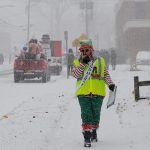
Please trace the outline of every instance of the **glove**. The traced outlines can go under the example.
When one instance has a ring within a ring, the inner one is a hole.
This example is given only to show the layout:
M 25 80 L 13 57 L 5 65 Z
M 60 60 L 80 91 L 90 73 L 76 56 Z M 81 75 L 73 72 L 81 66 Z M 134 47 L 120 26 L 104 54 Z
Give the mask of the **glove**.
M 109 90 L 114 91 L 115 85 L 116 84 L 110 84 L 109 86 Z
M 88 64 L 89 61 L 90 63 L 90 58 L 87 56 L 85 56 L 82 60 L 81 62 L 84 64 Z

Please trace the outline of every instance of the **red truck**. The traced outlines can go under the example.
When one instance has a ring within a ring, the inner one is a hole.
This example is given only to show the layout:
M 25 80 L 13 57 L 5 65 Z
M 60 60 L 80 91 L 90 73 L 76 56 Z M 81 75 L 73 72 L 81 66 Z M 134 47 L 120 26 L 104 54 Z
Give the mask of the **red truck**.
M 49 62 L 51 60 L 45 60 L 47 59 L 43 57 L 38 60 L 32 59 L 24 59 L 19 57 L 15 59 L 14 64 L 14 82 L 16 83 L 22 80 L 27 79 L 31 79 L 36 78 L 40 79 L 41 77 L 42 82 L 45 83 L 50 80 L 51 75 L 50 71 Z

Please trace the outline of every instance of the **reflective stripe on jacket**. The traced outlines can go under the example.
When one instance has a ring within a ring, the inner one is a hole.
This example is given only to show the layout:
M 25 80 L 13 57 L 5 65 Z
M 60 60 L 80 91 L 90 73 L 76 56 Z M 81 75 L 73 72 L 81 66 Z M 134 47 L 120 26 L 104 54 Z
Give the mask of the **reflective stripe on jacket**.
M 83 95 L 87 95 L 91 93 L 94 95 L 106 96 L 104 95 L 106 95 L 106 91 L 104 78 L 105 62 L 103 58 L 101 57 L 95 60 L 96 62 L 94 66 L 93 71 L 90 77 L 81 87 L 76 93 L 76 96 Z M 88 65 L 87 65 L 84 70 L 84 72 L 81 77 L 77 79 L 77 80 L 76 86 L 77 88 L 80 83 L 88 67 Z M 75 59 L 74 61 L 74 65 L 75 67 L 79 67 L 80 63 L 78 59 Z

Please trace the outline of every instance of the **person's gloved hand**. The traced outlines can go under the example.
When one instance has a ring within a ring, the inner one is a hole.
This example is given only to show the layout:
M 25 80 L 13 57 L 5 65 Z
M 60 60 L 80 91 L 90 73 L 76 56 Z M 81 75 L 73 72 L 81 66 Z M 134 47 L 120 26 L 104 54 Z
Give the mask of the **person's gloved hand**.
M 87 56 L 84 57 L 84 59 L 83 57 L 81 62 L 84 64 L 88 64 L 89 61 L 90 63 L 90 58 Z
M 109 90 L 114 91 L 115 85 L 116 84 L 110 84 L 109 86 Z

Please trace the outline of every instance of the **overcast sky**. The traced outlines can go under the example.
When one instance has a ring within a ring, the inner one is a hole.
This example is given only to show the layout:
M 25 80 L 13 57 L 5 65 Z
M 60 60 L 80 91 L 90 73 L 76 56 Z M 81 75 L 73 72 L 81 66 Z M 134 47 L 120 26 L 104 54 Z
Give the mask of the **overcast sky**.
M 67 30 L 69 34 L 69 41 L 68 43 L 70 48 L 72 45 L 72 40 L 79 37 L 83 33 L 85 33 L 85 10 L 79 8 L 81 2 L 85 2 L 85 0 L 54 0 L 31 0 L 30 21 L 30 38 L 33 37 L 40 39 L 42 34 L 50 34 L 51 39 L 58 40 L 63 40 L 63 48 L 65 48 L 64 31 Z M 28 0 L 0 0 L 0 22 L 1 26 L 0 31 L 2 32 L 6 32 L 10 33 L 12 41 L 11 43 L 12 47 L 17 46 L 21 46 L 26 43 L 27 39 L 27 20 L 28 10 L 27 8 Z M 114 44 L 114 33 L 115 35 L 114 26 L 114 6 L 117 0 L 93 0 L 94 4 L 92 15 L 92 20 L 90 16 L 89 19 L 89 35 L 96 47 L 99 42 L 99 48 L 107 48 Z M 99 37 L 99 40 L 96 39 L 97 33 Z M 89 16 L 91 15 L 90 12 Z

